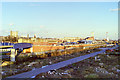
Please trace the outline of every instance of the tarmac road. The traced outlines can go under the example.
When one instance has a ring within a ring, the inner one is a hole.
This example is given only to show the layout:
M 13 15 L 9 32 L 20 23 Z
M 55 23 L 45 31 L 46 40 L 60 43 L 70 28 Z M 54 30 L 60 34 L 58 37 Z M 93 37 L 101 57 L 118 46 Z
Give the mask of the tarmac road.
M 41 73 L 47 72 L 54 69 L 58 69 L 66 66 L 70 64 L 71 64 L 81 61 L 90 57 L 92 57 L 98 54 L 104 53 L 106 49 L 113 49 L 117 47 L 116 45 L 115 47 L 111 48 L 99 48 L 103 50 L 89 54 L 74 58 L 64 61 L 54 64 L 42 67 L 43 68 L 37 68 L 34 70 L 30 71 L 15 75 L 8 77 L 5 79 L 10 78 L 32 78 L 32 77 L 37 75 Z M 4 78 L 3 80 L 5 80 Z

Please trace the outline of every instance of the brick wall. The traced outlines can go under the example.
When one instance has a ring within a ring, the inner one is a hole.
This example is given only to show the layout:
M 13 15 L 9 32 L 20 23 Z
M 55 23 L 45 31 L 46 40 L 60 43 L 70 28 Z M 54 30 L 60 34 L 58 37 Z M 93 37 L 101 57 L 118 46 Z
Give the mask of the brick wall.
M 58 46 L 46 45 L 47 46 L 41 45 L 37 45 L 37 43 L 35 43 L 32 48 L 32 51 L 35 52 L 47 51 L 52 50 L 60 49 L 64 49 L 64 46 Z M 71 47 L 78 47 L 91 46 L 98 45 L 96 44 L 86 44 L 82 45 L 78 46 L 80 45 L 74 45 Z M 27 53 L 31 52 L 31 48 L 23 50 L 24 53 L 26 53 L 29 52 Z M 36 44 L 36 45 L 35 46 L 35 44 Z

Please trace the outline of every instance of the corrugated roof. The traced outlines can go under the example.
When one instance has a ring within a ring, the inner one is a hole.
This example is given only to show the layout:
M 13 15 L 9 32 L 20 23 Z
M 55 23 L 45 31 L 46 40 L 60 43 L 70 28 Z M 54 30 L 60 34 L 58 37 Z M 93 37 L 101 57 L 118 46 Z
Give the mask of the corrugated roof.
M 23 48 L 28 48 L 32 47 L 32 44 L 28 43 L 17 43 L 13 45 L 14 50 L 15 49 L 19 49 L 18 48 L 20 49 L 21 48 L 25 49 Z

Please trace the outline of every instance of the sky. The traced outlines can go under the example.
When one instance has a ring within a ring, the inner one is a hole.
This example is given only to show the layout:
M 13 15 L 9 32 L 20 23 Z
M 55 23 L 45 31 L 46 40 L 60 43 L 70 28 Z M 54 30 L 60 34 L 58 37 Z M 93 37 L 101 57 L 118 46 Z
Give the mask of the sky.
M 0 35 L 2 36 L 6 36 L 10 34 L 10 30 L 17 31 L 18 31 L 19 36 L 27 36 L 27 34 L 30 34 L 31 38 L 35 34 L 39 37 L 44 37 L 42 38 L 49 37 L 53 38 L 72 37 L 82 37 L 82 38 L 86 37 L 91 36 L 91 32 L 94 32 L 94 35 L 96 39 L 102 39 L 106 38 L 106 32 L 108 32 L 108 37 L 111 39 L 117 39 L 118 37 L 118 3 L 116 2 L 3 2 L 2 5 L 2 26 Z

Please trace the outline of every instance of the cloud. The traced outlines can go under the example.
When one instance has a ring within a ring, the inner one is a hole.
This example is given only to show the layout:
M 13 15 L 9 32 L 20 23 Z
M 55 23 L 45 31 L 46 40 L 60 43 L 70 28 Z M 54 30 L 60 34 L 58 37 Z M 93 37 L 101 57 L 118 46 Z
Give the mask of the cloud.
M 117 9 L 110 9 L 110 11 L 119 11 L 120 9 L 120 8 L 115 8 Z

